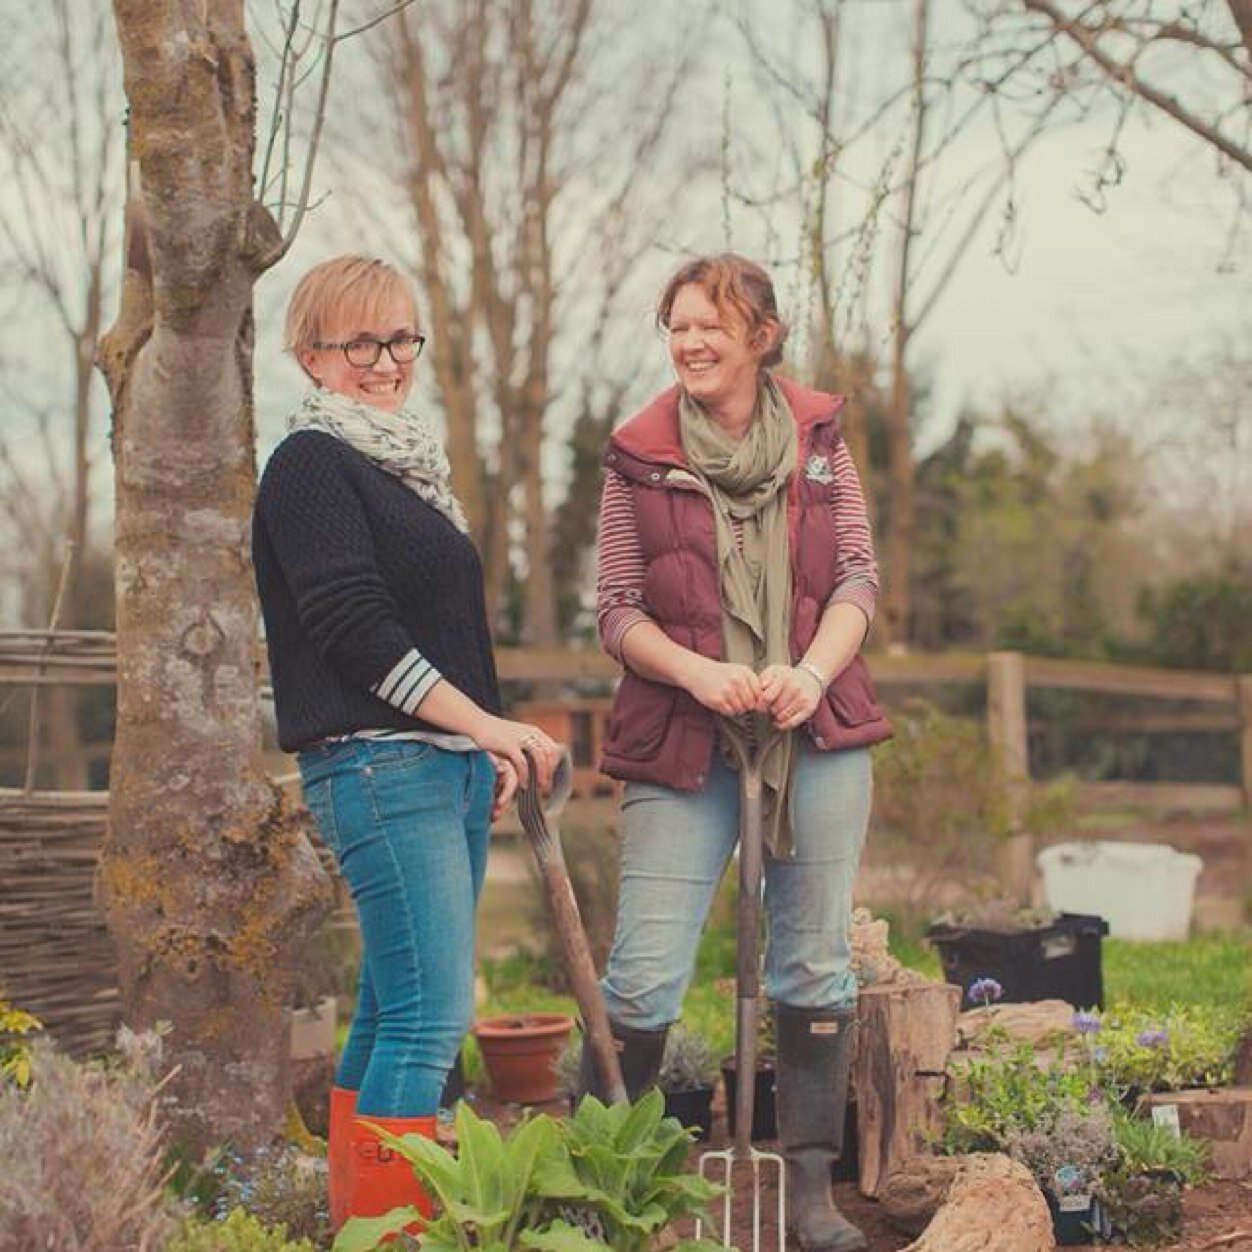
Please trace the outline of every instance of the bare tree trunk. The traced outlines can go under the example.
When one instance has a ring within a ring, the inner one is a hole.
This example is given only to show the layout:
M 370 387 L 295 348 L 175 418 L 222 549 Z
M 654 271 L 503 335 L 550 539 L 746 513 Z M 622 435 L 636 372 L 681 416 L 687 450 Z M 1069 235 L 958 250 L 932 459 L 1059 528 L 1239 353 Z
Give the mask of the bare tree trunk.
M 910 252 L 916 228 L 917 195 L 927 110 L 925 94 L 929 0 L 916 0 L 914 13 L 913 84 L 913 132 L 909 167 L 903 193 L 904 198 L 895 296 L 891 386 L 885 417 L 887 441 L 887 468 L 889 507 L 885 544 L 886 574 L 884 602 L 887 643 L 908 644 L 911 596 L 910 566 L 915 514 L 914 483 L 915 471 L 910 433 L 910 390 L 906 359 L 912 328 L 910 321 Z
M 118 708 L 108 832 L 99 881 L 118 952 L 126 1020 L 136 1028 L 171 1022 L 167 1041 L 182 1132 L 192 1144 L 229 1140 L 246 1147 L 265 1140 L 279 1124 L 288 1095 L 285 1006 L 303 943 L 329 903 L 328 885 L 296 814 L 262 772 L 258 686 L 258 627 L 247 535 L 254 487 L 251 291 L 264 261 L 276 255 L 273 220 L 253 200 L 254 66 L 239 0 L 114 0 L 130 112 L 132 164 L 124 283 L 118 319 L 100 349 L 114 407 Z

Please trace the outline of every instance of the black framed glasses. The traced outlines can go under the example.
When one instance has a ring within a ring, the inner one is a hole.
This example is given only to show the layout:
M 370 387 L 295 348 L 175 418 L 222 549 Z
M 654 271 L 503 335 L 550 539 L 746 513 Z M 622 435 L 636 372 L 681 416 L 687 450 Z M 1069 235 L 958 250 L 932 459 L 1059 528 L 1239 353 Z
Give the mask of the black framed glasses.
M 394 363 L 399 365 L 413 362 L 420 355 L 425 343 L 425 336 L 404 334 L 384 341 L 371 337 L 362 337 L 344 342 L 314 342 L 313 347 L 320 350 L 341 350 L 350 365 L 357 368 L 369 368 L 377 364 L 385 348 Z

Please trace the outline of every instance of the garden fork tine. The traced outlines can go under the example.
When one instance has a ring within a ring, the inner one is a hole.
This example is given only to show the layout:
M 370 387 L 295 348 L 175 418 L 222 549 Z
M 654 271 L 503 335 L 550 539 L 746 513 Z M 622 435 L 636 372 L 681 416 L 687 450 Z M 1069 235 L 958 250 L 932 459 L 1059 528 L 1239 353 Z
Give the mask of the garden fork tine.
M 572 767 L 568 751 L 562 751 L 546 807 L 541 798 L 534 758 L 527 749 L 529 783 L 518 791 L 517 806 L 520 819 L 534 851 L 551 911 L 563 966 L 580 1011 L 586 1038 L 602 1086 L 613 1103 L 628 1099 L 618 1057 L 585 931 L 567 871 L 556 820 L 571 791 Z
M 751 1143 L 759 1004 L 759 917 L 764 838 L 763 829 L 762 769 L 766 758 L 783 736 L 772 730 L 758 742 L 752 723 L 746 728 L 724 719 L 728 739 L 740 765 L 741 802 L 740 809 L 739 884 L 737 928 L 736 1021 L 736 1066 L 735 1137 L 727 1150 L 705 1152 L 699 1160 L 700 1174 L 708 1176 L 713 1162 L 721 1162 L 726 1188 L 722 1199 L 722 1245 L 732 1247 L 731 1211 L 738 1164 L 740 1176 L 745 1166 L 750 1167 L 752 1191 L 752 1252 L 761 1252 L 761 1197 L 762 1165 L 776 1170 L 778 1203 L 777 1222 L 778 1251 L 785 1252 L 786 1231 L 785 1164 L 780 1154 L 758 1151 Z

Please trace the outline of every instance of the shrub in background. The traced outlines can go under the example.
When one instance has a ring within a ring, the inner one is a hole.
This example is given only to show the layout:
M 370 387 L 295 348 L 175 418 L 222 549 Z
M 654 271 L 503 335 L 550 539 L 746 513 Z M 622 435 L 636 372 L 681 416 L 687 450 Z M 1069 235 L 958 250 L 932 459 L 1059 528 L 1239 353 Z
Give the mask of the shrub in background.
M 1000 891 L 999 850 L 1011 830 L 1008 797 L 1000 780 L 982 722 L 948 715 L 929 702 L 912 699 L 893 712 L 896 736 L 874 749 L 875 771 L 874 845 L 884 863 L 899 867 L 895 905 L 901 923 L 914 930 L 939 910 L 945 890 L 955 881 L 973 898 Z M 1072 786 L 1067 781 L 1030 786 L 1026 800 L 1025 827 L 1039 835 L 1066 823 L 1072 815 Z
M 561 828 L 561 839 L 565 863 L 596 968 L 603 970 L 611 946 L 615 921 L 619 866 L 618 842 L 614 825 L 582 825 L 571 820 Z M 545 892 L 528 843 L 523 836 L 524 854 L 533 885 L 533 906 L 530 919 L 533 933 L 543 937 L 545 965 L 552 971 L 551 988 L 560 991 L 568 990 L 559 956 Z
M 41 1040 L 31 1049 L 31 1080 L 28 1090 L 0 1082 L 0 1247 L 9 1252 L 159 1252 L 176 1226 L 182 1210 L 162 1186 L 164 1145 L 156 1117 L 157 1088 L 151 1073 L 134 1054 L 115 1067 L 76 1064 Z

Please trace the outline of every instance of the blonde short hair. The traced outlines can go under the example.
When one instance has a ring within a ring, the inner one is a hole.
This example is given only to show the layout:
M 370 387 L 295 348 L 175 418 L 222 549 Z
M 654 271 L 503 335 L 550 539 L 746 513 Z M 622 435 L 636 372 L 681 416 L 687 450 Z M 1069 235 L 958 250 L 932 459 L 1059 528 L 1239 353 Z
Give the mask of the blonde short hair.
M 781 363 L 789 328 L 779 315 L 773 284 L 767 272 L 759 265 L 737 254 L 727 252 L 698 258 L 684 264 L 668 281 L 657 303 L 656 320 L 660 328 L 667 330 L 674 302 L 682 287 L 693 284 L 702 289 L 721 314 L 729 313 L 744 325 L 751 340 L 763 332 L 771 333 L 771 344 L 760 360 L 763 367 L 772 367 Z
M 288 306 L 285 324 L 284 347 L 299 360 L 301 352 L 308 350 L 325 337 L 331 327 L 359 327 L 374 321 L 400 295 L 412 306 L 416 324 L 416 303 L 410 281 L 393 266 L 379 259 L 356 255 L 344 255 L 324 262 L 310 269 L 298 283 Z

